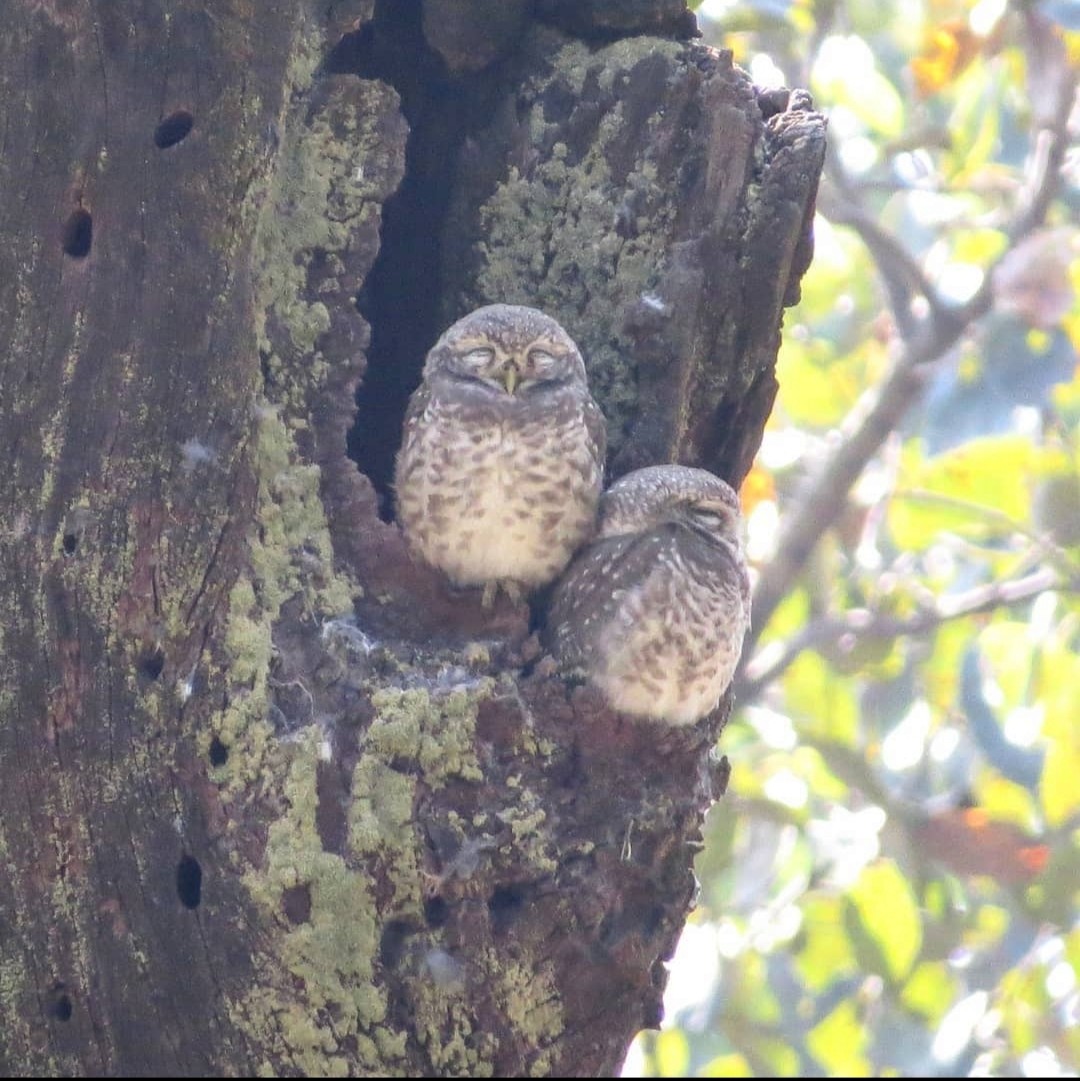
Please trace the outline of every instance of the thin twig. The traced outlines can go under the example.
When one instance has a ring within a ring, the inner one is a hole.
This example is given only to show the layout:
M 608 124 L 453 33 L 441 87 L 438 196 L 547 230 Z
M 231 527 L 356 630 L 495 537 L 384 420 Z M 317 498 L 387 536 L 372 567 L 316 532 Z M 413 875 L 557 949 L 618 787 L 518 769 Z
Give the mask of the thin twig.
M 843 174 L 842 168 L 834 158 L 830 158 L 828 177 L 819 194 L 818 207 L 834 223 L 847 225 L 857 233 L 871 254 L 878 267 L 890 296 L 890 304 L 897 327 L 903 337 L 907 337 L 917 328 L 911 302 L 918 296 L 924 297 L 931 312 L 937 314 L 944 312 L 946 305 L 918 262 L 897 237 L 881 226 L 861 203 L 860 193 Z
M 1016 520 L 1001 510 L 955 496 L 918 488 L 894 490 L 891 494 L 891 499 L 938 506 L 954 510 L 994 525 L 1003 531 L 1025 538 L 1032 546 L 1026 557 L 1032 560 L 1045 559 L 1053 565 L 1067 578 L 1080 575 L 1080 565 L 1068 550 L 1055 543 L 1051 535 L 1037 531 Z
M 750 662 L 736 680 L 735 699 L 742 704 L 755 702 L 765 688 L 781 676 L 803 651 L 842 641 L 846 635 L 861 640 L 889 640 L 904 637 L 917 637 L 946 622 L 1004 607 L 1022 604 L 1048 591 L 1080 593 L 1080 576 L 1065 580 L 1047 567 L 1022 578 L 1004 582 L 993 582 L 945 597 L 911 616 L 901 618 L 882 611 L 854 609 L 840 616 L 824 617 L 812 621 L 777 651 L 764 649 Z

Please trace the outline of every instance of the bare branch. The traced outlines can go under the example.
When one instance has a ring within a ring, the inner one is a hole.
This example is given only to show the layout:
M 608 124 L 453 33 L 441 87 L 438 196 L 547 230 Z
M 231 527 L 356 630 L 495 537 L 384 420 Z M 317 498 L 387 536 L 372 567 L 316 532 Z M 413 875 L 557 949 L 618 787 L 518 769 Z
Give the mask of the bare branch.
M 849 226 L 857 233 L 873 257 L 887 289 L 894 318 L 902 336 L 907 338 L 917 327 L 912 307 L 913 298 L 924 297 L 932 313 L 942 313 L 946 306 L 918 262 L 895 236 L 879 224 L 861 203 L 858 189 L 850 183 L 834 155 L 830 155 L 828 167 L 828 182 L 823 185 L 819 195 L 819 209 L 833 222 Z
M 822 535 L 839 519 L 849 492 L 867 464 L 920 395 L 928 375 L 927 366 L 944 356 L 976 320 L 990 310 L 993 300 L 993 269 L 989 270 L 976 294 L 964 304 L 953 308 L 932 302 L 933 290 L 928 293 L 929 310 L 916 329 L 903 338 L 891 370 L 884 382 L 864 396 L 842 427 L 845 436 L 839 446 L 808 483 L 785 519 L 774 556 L 759 578 L 754 597 L 754 627 L 743 651 L 748 664 L 758 637 L 793 584 Z M 1068 119 L 1077 84 L 1077 72 L 1062 59 L 1058 98 L 1050 126 L 1036 133 L 1025 188 L 1008 231 L 1012 247 L 1040 225 L 1059 186 L 1061 167 L 1068 143 Z M 925 293 L 922 274 L 912 274 L 911 259 L 894 238 L 883 247 L 881 231 L 869 230 L 856 213 L 861 235 L 875 238 L 868 245 L 883 275 L 892 275 L 893 286 L 909 290 L 914 282 Z
M 763 650 L 749 663 L 736 682 L 735 699 L 742 704 L 753 703 L 806 649 L 818 649 L 827 644 L 844 643 L 845 637 L 880 640 L 919 636 L 946 622 L 999 608 L 1020 605 L 1047 591 L 1080 593 L 1080 575 L 1067 579 L 1061 578 L 1052 569 L 1044 568 L 1022 578 L 1004 582 L 993 582 L 945 597 L 912 616 L 901 618 L 885 612 L 862 608 L 849 611 L 840 616 L 823 617 L 812 621 L 777 651 Z

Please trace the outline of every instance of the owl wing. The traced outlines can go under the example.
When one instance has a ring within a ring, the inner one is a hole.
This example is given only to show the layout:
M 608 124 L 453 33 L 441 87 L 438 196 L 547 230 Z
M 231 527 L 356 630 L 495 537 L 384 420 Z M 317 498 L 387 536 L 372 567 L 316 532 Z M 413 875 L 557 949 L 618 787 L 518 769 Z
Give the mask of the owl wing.
M 603 464 L 606 456 L 607 432 L 606 418 L 597 403 L 586 390 L 582 411 L 585 425 L 589 438 L 595 449 L 595 456 L 597 461 Z
M 556 590 L 548 615 L 546 640 L 549 648 L 561 664 L 569 668 L 590 666 L 604 629 L 614 618 L 628 590 L 636 588 L 656 569 L 658 555 L 668 538 L 655 532 L 641 534 L 628 534 L 604 539 L 592 544 L 573 561 Z
M 425 413 L 432 399 L 431 386 L 425 381 L 416 388 L 409 399 L 403 423 L 401 444 L 396 454 L 394 483 L 396 487 L 402 479 L 402 469 L 409 456 L 412 444 Z
M 422 416 L 431 400 L 432 394 L 430 386 L 425 380 L 416 388 L 410 397 L 405 414 L 403 426 L 403 442 L 408 440 L 412 431 Z

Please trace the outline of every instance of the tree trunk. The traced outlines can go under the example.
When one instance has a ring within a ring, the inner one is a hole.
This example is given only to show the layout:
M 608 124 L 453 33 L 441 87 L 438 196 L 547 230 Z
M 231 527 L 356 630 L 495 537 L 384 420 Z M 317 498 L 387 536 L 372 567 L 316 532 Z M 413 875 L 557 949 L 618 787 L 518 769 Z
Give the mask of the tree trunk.
M 390 476 L 406 399 L 437 332 L 470 307 L 497 300 L 537 305 L 559 319 L 581 345 L 610 428 L 609 474 L 672 459 L 743 479 L 772 403 L 780 318 L 806 266 L 825 124 L 800 93 L 760 94 L 728 58 L 694 41 L 682 0 L 612 3 L 349 0 L 329 4 L 124 0 L 8 0 L 0 45 L 0 429 L 8 454 L 0 521 L 0 856 L 0 1068 L 6 1073 L 596 1074 L 616 1069 L 634 1032 L 659 1021 L 664 965 L 694 897 L 692 862 L 702 815 L 724 777 L 709 755 L 724 711 L 687 732 L 628 723 L 536 661 L 542 603 L 493 610 L 410 562 L 388 513 Z

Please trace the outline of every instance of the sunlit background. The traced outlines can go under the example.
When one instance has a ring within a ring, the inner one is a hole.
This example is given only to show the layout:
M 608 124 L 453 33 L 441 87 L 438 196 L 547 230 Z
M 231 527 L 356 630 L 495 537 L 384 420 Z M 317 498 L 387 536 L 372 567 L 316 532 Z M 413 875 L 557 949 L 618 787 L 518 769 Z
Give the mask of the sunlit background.
M 706 847 L 696 864 L 701 896 L 671 963 L 664 1029 L 640 1035 L 623 1068 L 627 1076 L 1002 1075 L 1075 1076 L 1080 1066 L 1080 854 L 1080 304 L 1080 150 L 1061 141 L 1080 127 L 1074 75 L 1080 60 L 1080 3 L 705 0 L 696 9 L 707 42 L 730 50 L 759 85 L 806 87 L 829 117 L 830 157 L 815 226 L 816 253 L 799 306 L 787 313 L 779 366 L 780 396 L 743 496 L 750 554 L 758 573 L 766 575 L 785 521 L 815 512 L 805 499 L 806 482 L 835 459 L 868 409 L 889 406 L 889 424 L 872 446 L 837 518 L 828 522 L 811 560 L 758 634 L 721 747 L 734 764 L 730 790 L 706 819 Z

